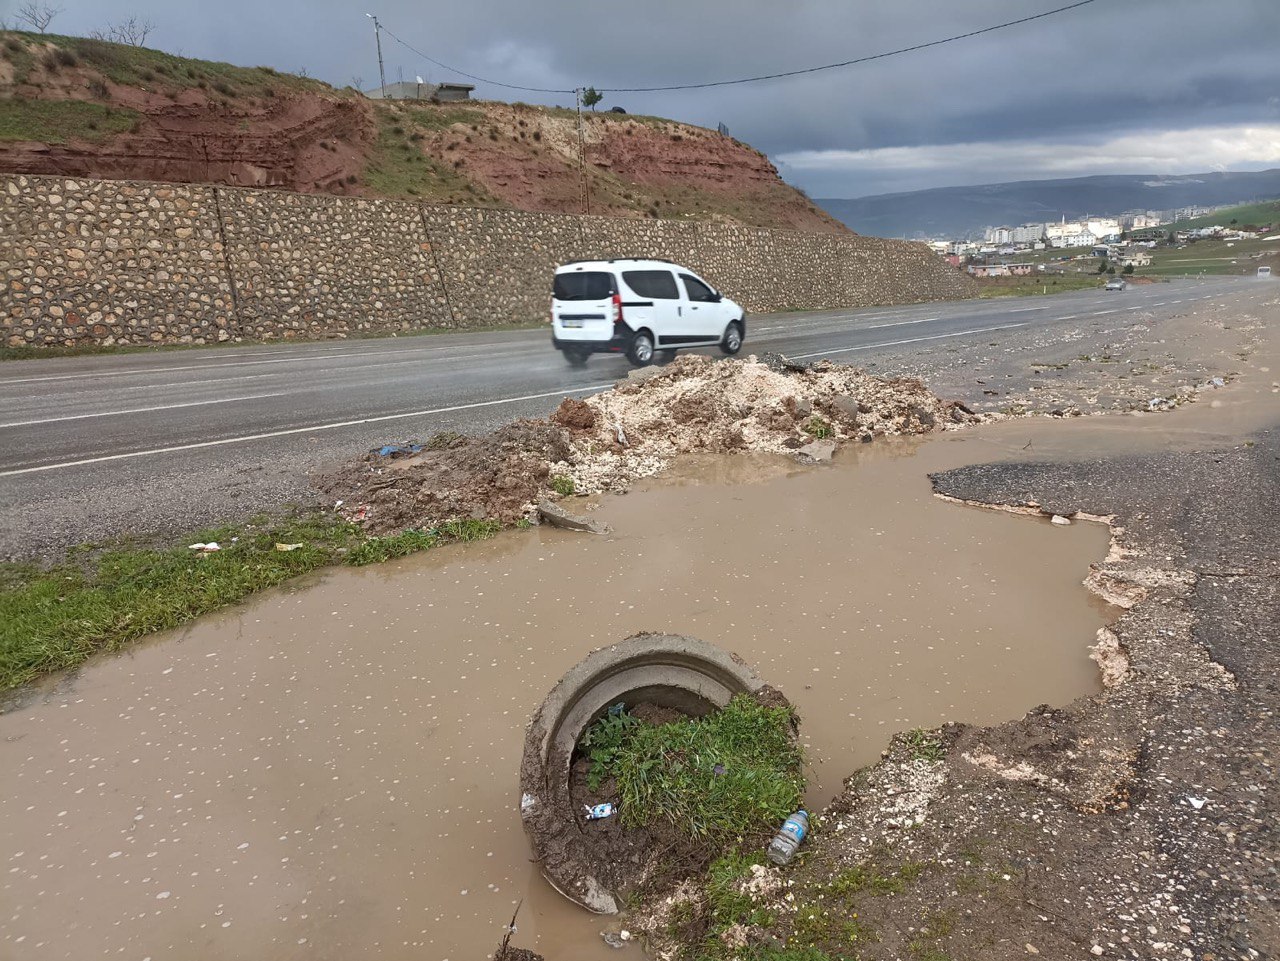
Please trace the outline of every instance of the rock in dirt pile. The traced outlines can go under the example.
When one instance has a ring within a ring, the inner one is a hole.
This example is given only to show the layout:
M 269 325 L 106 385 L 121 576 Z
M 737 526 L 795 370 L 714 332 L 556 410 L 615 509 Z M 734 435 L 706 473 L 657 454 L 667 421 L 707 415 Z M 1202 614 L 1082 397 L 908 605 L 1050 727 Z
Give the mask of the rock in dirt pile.
M 316 481 L 320 491 L 342 503 L 341 512 L 376 534 L 432 527 L 456 519 L 495 519 L 505 524 L 536 518 L 539 499 L 569 492 L 581 494 L 626 490 L 635 479 L 660 474 L 679 454 L 749 452 L 790 454 L 807 461 L 825 460 L 845 442 L 870 442 L 874 437 L 919 434 L 970 423 L 978 419 L 962 405 L 937 398 L 919 379 L 875 377 L 858 368 L 826 362 L 800 366 L 777 356 L 718 361 L 690 354 L 665 367 L 638 370 L 611 390 L 582 399 L 567 398 L 548 420 L 520 420 L 480 438 L 438 434 L 413 456 L 393 459 L 376 452 Z

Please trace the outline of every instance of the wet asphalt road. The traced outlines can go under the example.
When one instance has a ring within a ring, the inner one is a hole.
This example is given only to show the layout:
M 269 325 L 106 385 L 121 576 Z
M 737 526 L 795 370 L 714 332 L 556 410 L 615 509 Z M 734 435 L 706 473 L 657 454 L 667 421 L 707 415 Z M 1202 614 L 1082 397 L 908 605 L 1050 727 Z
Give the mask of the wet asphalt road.
M 583 369 L 570 368 L 550 346 L 546 330 L 499 333 L 453 334 L 392 339 L 207 349 L 9 362 L 0 367 L 0 557 L 35 556 L 67 545 L 121 534 L 176 531 L 287 504 L 306 489 L 305 474 L 379 444 L 449 430 L 480 433 L 519 416 L 546 416 L 564 396 L 606 389 L 631 368 L 621 357 L 598 355 Z M 959 349 L 1128 313 L 1148 320 L 1183 311 L 1205 299 L 1252 298 L 1257 285 L 1233 277 L 1132 287 L 1121 293 L 1090 290 L 1049 297 L 934 303 L 897 307 L 749 316 L 744 354 L 769 350 L 800 359 L 827 357 L 853 363 L 909 352 L 914 346 L 952 341 Z

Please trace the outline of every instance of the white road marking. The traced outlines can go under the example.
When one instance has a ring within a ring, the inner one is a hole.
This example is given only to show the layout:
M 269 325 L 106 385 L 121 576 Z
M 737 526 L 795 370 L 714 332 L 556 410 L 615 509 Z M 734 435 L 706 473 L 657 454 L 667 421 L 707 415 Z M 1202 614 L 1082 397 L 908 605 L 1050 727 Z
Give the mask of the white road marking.
M 7 423 L 0 423 L 0 428 L 11 428 L 75 420 L 134 414 L 200 406 L 229 403 L 272 397 L 285 396 L 286 391 L 261 394 L 181 403 L 115 411 L 104 411 L 84 414 L 63 416 Z
M 114 371 L 89 371 L 83 373 L 12 379 L 0 379 L 0 388 L 15 384 L 48 382 L 92 378 L 147 375 L 153 373 L 165 373 L 189 370 L 214 371 L 238 367 L 303 362 L 311 358 L 311 354 L 261 360 L 237 361 L 222 363 L 215 362 L 167 367 L 152 367 Z M 489 344 L 471 344 L 440 347 L 367 351 L 347 354 L 347 358 L 381 357 L 407 353 L 422 353 L 473 348 L 487 348 L 507 346 L 503 343 Z M 331 358 L 316 356 L 316 360 L 327 360 Z
M 1047 306 L 1038 306 L 1036 307 L 1031 307 L 1016 309 L 1008 312 L 1012 314 L 1015 313 L 1044 310 L 1048 309 Z
M 942 317 L 931 317 L 919 319 L 872 325 L 862 328 L 851 328 L 852 330 L 865 329 L 878 329 L 938 321 Z
M 811 357 L 824 356 L 853 351 L 865 350 L 948 338 L 1025 327 L 1026 323 L 1013 324 L 990 327 L 908 339 L 890 342 L 812 352 L 803 354 L 793 354 L 787 355 L 789 359 L 802 359 Z
M 242 374 L 226 377 L 157 384 L 147 384 L 124 387 L 104 387 L 103 390 L 127 391 L 147 391 L 174 388 L 186 388 L 211 384 L 227 384 L 255 379 L 272 378 L 279 376 L 276 371 L 259 373 Z M 313 381 L 295 393 L 318 389 L 313 379 L 326 374 L 363 374 L 369 371 L 380 372 L 391 368 L 415 365 L 421 362 L 417 358 L 371 364 L 354 364 L 306 370 L 305 375 Z M 85 387 L 81 391 L 87 391 L 93 388 Z M 459 360 L 472 359 L 469 357 L 459 358 Z
M 853 326 L 841 325 L 831 328 L 832 331 L 852 331 L 878 329 L 938 321 L 942 317 L 929 317 L 924 318 L 879 324 L 871 324 L 863 326 Z M 816 322 L 810 325 L 782 326 L 776 326 L 764 328 L 757 328 L 757 333 L 773 332 L 783 330 L 798 335 L 808 335 L 824 333 L 826 331 L 808 329 L 819 326 Z M 844 318 L 836 318 L 829 317 L 816 319 L 820 321 L 828 321 L 851 319 L 875 319 L 858 317 Z
M 13 476 L 138 457 L 214 447 L 304 433 L 452 412 L 551 397 L 561 396 L 613 387 L 614 381 L 576 388 L 431 409 L 295 428 L 188 444 L 108 455 L 34 467 L 0 471 L 0 477 Z

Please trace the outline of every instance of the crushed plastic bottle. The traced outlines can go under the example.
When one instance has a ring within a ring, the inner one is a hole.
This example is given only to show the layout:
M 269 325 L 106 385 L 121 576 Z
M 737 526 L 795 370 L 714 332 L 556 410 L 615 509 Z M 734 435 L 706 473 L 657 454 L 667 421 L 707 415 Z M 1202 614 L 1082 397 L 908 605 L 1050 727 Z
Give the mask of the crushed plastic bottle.
M 806 811 L 800 810 L 787 818 L 767 848 L 766 854 L 770 861 L 779 866 L 789 863 L 802 842 L 807 835 L 809 827 L 809 819 Z

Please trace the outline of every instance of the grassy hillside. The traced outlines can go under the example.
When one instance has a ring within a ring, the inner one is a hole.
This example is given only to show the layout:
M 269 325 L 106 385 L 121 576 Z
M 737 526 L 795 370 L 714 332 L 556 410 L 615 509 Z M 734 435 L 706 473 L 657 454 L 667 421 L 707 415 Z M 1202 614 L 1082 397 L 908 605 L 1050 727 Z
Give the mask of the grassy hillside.
M 361 93 L 262 66 L 241 66 L 182 58 L 160 51 L 77 37 L 0 32 L 0 172 L 73 175 L 98 178 L 212 183 L 563 213 L 590 213 L 637 218 L 690 218 L 838 233 L 846 229 L 781 179 L 764 154 L 717 132 L 661 118 L 586 112 L 582 118 L 585 153 L 581 154 L 576 111 L 491 101 L 460 104 L 368 100 Z
M 114 108 L 95 103 L 76 101 L 0 100 L 0 141 L 37 141 L 50 144 L 64 144 L 76 139 L 97 142 L 133 128 L 139 117 L 138 112 L 124 108 Z
M 1176 246 L 1158 246 L 1146 251 L 1153 260 L 1149 266 L 1136 268 L 1133 276 L 1154 278 L 1204 275 L 1230 275 L 1253 276 L 1258 266 L 1268 264 L 1280 271 L 1280 241 L 1251 240 L 1233 241 L 1207 239 Z M 1092 246 L 1019 252 L 1016 256 L 1003 259 L 1044 265 L 1046 269 L 1027 278 L 1009 278 L 1003 283 L 983 281 L 982 288 L 998 291 L 1019 286 L 1036 289 L 1046 284 L 1052 289 L 1055 277 L 1059 285 L 1078 286 L 1101 285 L 1108 278 L 1098 273 L 1099 259 L 1092 255 Z
M 1191 219 L 1177 221 L 1174 229 L 1183 230 L 1194 229 L 1218 225 L 1226 227 L 1232 226 L 1280 224 L 1280 199 L 1253 204 L 1244 205 L 1222 209 L 1213 214 Z
M 16 69 L 10 82 L 16 85 L 41 82 L 41 78 L 83 67 L 96 71 L 103 80 L 122 85 L 144 87 L 152 83 L 170 88 L 196 88 L 213 90 L 225 96 L 259 95 L 282 88 L 291 90 L 334 93 L 333 88 L 323 82 L 279 72 L 270 67 L 242 67 L 224 63 L 183 58 L 156 50 L 89 38 L 7 31 L 0 52 Z

